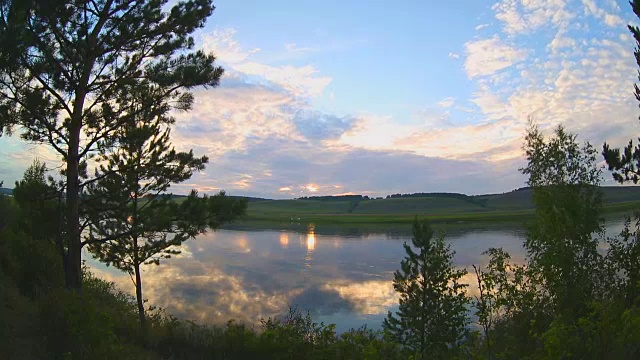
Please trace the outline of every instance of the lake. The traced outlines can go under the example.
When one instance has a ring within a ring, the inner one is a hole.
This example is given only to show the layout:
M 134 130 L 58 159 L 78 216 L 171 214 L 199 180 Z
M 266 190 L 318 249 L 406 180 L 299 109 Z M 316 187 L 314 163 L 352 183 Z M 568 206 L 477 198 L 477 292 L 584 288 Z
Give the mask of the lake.
M 338 332 L 366 325 L 371 328 L 379 328 L 388 311 L 396 311 L 398 298 L 392 287 L 393 274 L 405 254 L 402 243 L 411 239 L 411 226 L 376 227 L 337 227 L 308 224 L 284 224 L 277 226 L 236 225 L 201 236 L 182 245 L 182 254 L 162 262 L 160 266 L 145 266 L 143 270 L 143 291 L 150 304 L 165 308 L 175 316 L 210 324 L 223 324 L 232 319 L 257 326 L 261 318 L 283 315 L 290 305 L 304 311 L 309 311 L 316 322 L 334 323 Z M 488 260 L 481 253 L 491 247 L 501 247 L 510 253 L 516 263 L 525 259 L 522 247 L 525 231 L 519 226 L 494 224 L 478 226 L 447 226 L 442 229 L 456 254 L 454 260 L 456 266 L 473 271 L 471 264 L 484 266 Z M 86 262 L 98 276 L 116 282 L 120 288 L 133 293 L 133 285 L 128 275 L 99 263 L 85 253 Z M 622 228 L 622 222 L 616 218 L 607 221 L 608 235 L 618 234 Z M 472 286 L 475 282 L 475 276 L 469 275 L 465 280 Z M 470 286 L 471 293 L 475 293 L 475 287 Z

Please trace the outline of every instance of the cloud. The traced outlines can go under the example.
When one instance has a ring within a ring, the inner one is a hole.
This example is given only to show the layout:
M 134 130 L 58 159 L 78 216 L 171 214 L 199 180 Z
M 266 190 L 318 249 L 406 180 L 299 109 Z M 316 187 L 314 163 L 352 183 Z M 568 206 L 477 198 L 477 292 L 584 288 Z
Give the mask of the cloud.
M 455 98 L 451 97 L 447 97 L 438 102 L 437 105 L 443 108 L 449 108 L 453 106 L 455 102 Z
M 504 0 L 496 2 L 492 7 L 495 13 L 495 18 L 503 23 L 503 31 L 508 35 L 515 35 L 532 32 L 546 26 L 558 27 L 561 28 L 567 26 L 574 17 L 574 15 L 567 7 L 567 1 L 563 0 Z
M 508 68 L 517 63 L 524 60 L 527 55 L 527 51 L 510 46 L 506 44 L 497 36 L 486 39 L 470 41 L 465 44 L 466 58 L 464 66 L 469 78 L 491 75 L 501 70 Z
M 552 51 L 557 51 L 562 49 L 563 48 L 571 48 L 575 47 L 577 43 L 574 39 L 568 37 L 562 36 L 559 32 L 558 34 L 552 41 L 548 46 L 550 47 Z
M 519 146 L 524 130 L 524 122 L 520 123 L 509 119 L 502 119 L 479 125 L 452 126 L 445 128 L 433 128 L 420 132 L 416 132 L 405 138 L 396 141 L 396 147 L 411 149 L 418 154 L 429 155 L 442 158 L 457 159 L 462 162 L 470 157 L 483 157 L 484 161 L 497 161 L 521 156 Z M 499 146 L 501 151 L 490 156 L 486 155 Z M 510 144 L 506 148 L 505 144 Z
M 211 33 L 202 33 L 199 40 L 206 51 L 213 52 L 219 60 L 229 64 L 235 64 L 242 63 L 248 60 L 251 55 L 261 52 L 261 48 L 244 49 L 235 38 L 237 30 L 230 28 L 216 30 Z
M 399 296 L 394 290 L 392 284 L 386 280 L 377 280 L 358 283 L 336 280 L 324 285 L 323 288 L 327 291 L 331 291 L 338 295 L 340 298 L 348 300 L 348 303 L 355 307 L 359 313 L 368 315 L 381 314 L 385 314 L 389 308 L 397 305 Z
M 201 90 L 194 91 L 195 103 L 192 111 L 185 113 L 181 112 L 174 115 L 178 120 L 173 133 L 173 140 L 178 147 L 182 149 L 192 148 L 197 152 L 206 152 L 212 159 L 231 150 L 242 150 L 249 138 L 282 137 L 301 138 L 298 134 L 288 109 L 301 108 L 304 104 L 285 91 L 261 85 L 230 81 L 225 78 L 219 88 L 211 91 Z
M 501 169 L 499 164 L 493 164 L 486 159 L 467 161 L 462 150 L 456 153 L 447 148 L 466 141 L 465 136 L 478 141 L 470 136 L 472 129 L 451 140 L 451 144 L 447 144 L 447 136 L 454 134 L 457 129 L 449 131 L 425 133 L 423 138 L 411 138 L 399 146 L 408 150 L 367 150 L 338 145 L 319 147 L 307 142 L 298 142 L 283 138 L 277 139 L 271 138 L 252 141 L 243 151 L 229 152 L 216 160 L 216 164 L 198 177 L 194 182 L 201 183 L 208 179 L 227 184 L 236 180 L 237 174 L 248 173 L 254 174 L 249 188 L 227 188 L 231 193 L 244 195 L 281 198 L 285 194 L 303 195 L 354 193 L 381 196 L 398 192 L 443 191 L 464 191 L 477 193 L 501 191 L 503 187 L 509 189 L 521 186 L 523 182 L 518 177 L 517 166 Z M 488 131 L 483 134 L 487 149 L 492 149 Z M 271 169 L 271 176 L 258 175 L 261 168 Z M 465 185 L 469 175 L 474 177 L 473 189 Z M 434 169 L 457 169 L 453 178 L 450 172 L 434 171 Z M 233 169 L 233 174 L 228 174 L 227 169 Z M 450 159 L 438 157 L 444 155 Z M 508 172 L 517 177 L 508 176 Z
M 454 52 L 450 52 L 448 55 L 448 57 L 452 59 L 456 59 L 456 60 L 460 58 L 460 55 L 459 54 Z
M 19 131 L 13 137 L 3 136 L 0 140 L 2 146 L 0 150 L 3 154 L 0 158 L 0 182 L 4 182 L 3 186 L 11 188 L 14 186 L 14 182 L 22 178 L 22 176 L 27 167 L 31 165 L 35 159 L 38 159 L 46 164 L 50 174 L 56 178 L 60 178 L 61 162 L 60 156 L 49 147 L 45 145 L 26 143 L 18 138 Z
M 621 27 L 625 25 L 624 20 L 617 15 L 610 13 L 603 9 L 599 7 L 594 0 L 581 0 L 585 8 L 585 12 L 590 15 L 600 19 L 607 25 L 611 27 Z M 613 5 L 617 7 L 617 3 Z
M 345 132 L 353 128 L 355 123 L 358 120 L 348 117 L 339 117 L 327 114 L 314 110 L 300 110 L 293 116 L 293 121 L 298 131 L 305 137 L 310 140 L 322 140 L 339 138 Z
M 326 76 L 318 76 L 318 70 L 311 65 L 299 66 L 286 65 L 280 66 L 273 66 L 252 60 L 252 56 L 260 52 L 260 48 L 245 49 L 235 40 L 236 30 L 232 29 L 222 29 L 209 34 L 202 34 L 199 39 L 201 45 L 206 51 L 213 52 L 221 62 L 227 65 L 226 69 L 234 76 L 241 74 L 245 76 L 254 76 L 256 81 L 262 81 L 273 84 L 284 89 L 294 95 L 300 97 L 315 97 L 322 93 L 332 79 Z M 300 49 L 293 44 L 289 44 L 290 50 Z
M 314 52 L 318 50 L 317 48 L 311 47 L 300 47 L 295 43 L 286 43 L 284 46 L 286 51 L 291 54 L 295 55 L 299 55 Z
M 592 1 L 527 1 L 505 0 L 494 4 L 495 17 L 503 24 L 504 40 L 498 35 L 475 39 L 467 45 L 466 71 L 476 85 L 469 100 L 475 107 L 476 123 L 434 132 L 414 133 L 404 141 L 409 144 L 441 144 L 440 138 L 450 138 L 454 157 L 481 158 L 491 161 L 513 161 L 522 156 L 518 149 L 527 119 L 531 118 L 545 129 L 549 129 L 563 123 L 570 131 L 577 132 L 582 139 L 589 139 L 598 148 L 602 142 L 622 139 L 629 134 L 630 119 L 636 118 L 632 87 L 636 71 L 633 55 L 633 43 L 622 24 L 618 23 L 617 31 L 601 32 L 602 26 L 610 24 L 611 18 L 605 14 L 615 14 L 617 6 L 607 5 L 611 12 L 605 12 Z M 600 23 L 586 27 L 586 16 L 596 17 Z M 465 140 L 478 151 L 473 151 L 460 140 Z M 536 38 L 536 48 L 531 47 L 531 38 Z

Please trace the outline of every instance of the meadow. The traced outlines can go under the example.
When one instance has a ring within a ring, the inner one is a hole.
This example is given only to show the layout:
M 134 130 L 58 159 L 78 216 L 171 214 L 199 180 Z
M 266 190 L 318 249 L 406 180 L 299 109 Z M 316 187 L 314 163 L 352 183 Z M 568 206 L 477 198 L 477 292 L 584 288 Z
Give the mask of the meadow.
M 460 194 L 436 195 L 431 196 L 427 194 L 421 197 L 406 197 L 360 200 L 343 200 L 339 196 L 329 200 L 307 199 L 297 199 L 277 200 L 255 199 L 249 203 L 245 221 L 268 221 L 304 223 L 366 224 L 370 223 L 385 224 L 410 224 L 416 216 L 428 219 L 433 223 L 470 222 L 505 222 L 526 220 L 534 215 L 534 207 L 531 200 L 531 189 L 525 188 L 501 194 L 469 196 Z M 640 187 L 602 187 L 603 200 L 605 213 L 625 212 L 636 208 L 640 203 Z

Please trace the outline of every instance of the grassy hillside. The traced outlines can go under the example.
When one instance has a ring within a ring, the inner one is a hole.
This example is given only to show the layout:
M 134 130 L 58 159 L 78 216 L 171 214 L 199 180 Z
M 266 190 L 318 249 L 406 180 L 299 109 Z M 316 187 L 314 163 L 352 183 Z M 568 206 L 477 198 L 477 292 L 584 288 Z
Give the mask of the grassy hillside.
M 428 217 L 435 221 L 506 221 L 520 219 L 531 215 L 533 208 L 531 197 L 532 189 L 523 188 L 508 193 L 471 196 L 462 196 L 458 194 L 430 196 L 426 194 L 422 197 L 405 197 L 354 201 L 337 199 L 333 201 L 325 201 L 309 199 L 291 200 L 266 200 L 249 204 L 247 219 L 251 220 L 304 221 L 346 223 L 372 222 L 387 223 L 399 223 L 410 222 L 415 215 Z M 605 211 L 624 211 L 640 207 L 640 187 L 602 187 Z

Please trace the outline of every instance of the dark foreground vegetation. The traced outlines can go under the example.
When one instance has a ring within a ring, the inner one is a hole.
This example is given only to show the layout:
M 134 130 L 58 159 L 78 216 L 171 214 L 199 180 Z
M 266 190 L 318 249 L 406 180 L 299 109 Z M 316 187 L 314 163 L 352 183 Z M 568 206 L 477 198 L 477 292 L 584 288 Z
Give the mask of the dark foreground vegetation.
M 82 292 L 71 292 L 65 289 L 63 271 L 55 249 L 45 242 L 31 240 L 27 230 L 16 232 L 5 228 L 0 235 L 0 319 L 0 358 L 5 359 L 335 359 L 407 359 L 399 354 L 397 345 L 383 341 L 377 332 L 364 328 L 336 336 L 332 326 L 313 323 L 311 319 L 299 312 L 293 311 L 281 320 L 266 319 L 259 329 L 231 322 L 225 326 L 213 327 L 177 319 L 160 309 L 148 308 L 146 331 L 141 330 L 135 298 L 117 288 L 113 284 L 95 277 L 84 267 Z

